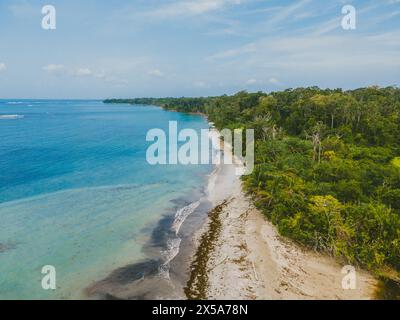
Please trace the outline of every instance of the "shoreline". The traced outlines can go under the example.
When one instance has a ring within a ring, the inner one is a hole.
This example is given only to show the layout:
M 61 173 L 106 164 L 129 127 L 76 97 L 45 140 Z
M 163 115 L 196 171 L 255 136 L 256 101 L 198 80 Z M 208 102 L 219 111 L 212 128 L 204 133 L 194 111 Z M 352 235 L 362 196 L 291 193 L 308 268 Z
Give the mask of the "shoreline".
M 146 258 L 138 262 L 123 266 L 112 271 L 107 276 L 92 283 L 84 289 L 85 296 L 90 299 L 99 299 L 112 300 L 117 299 L 126 300 L 185 299 L 184 288 L 188 279 L 188 271 L 190 262 L 196 248 L 192 240 L 194 234 L 205 224 L 207 213 L 213 208 L 214 204 L 209 198 L 210 190 L 214 188 L 213 180 L 219 173 L 218 167 L 205 175 L 203 187 L 188 197 L 174 199 L 174 209 L 164 213 L 161 219 L 151 231 L 150 239 L 144 246 L 142 250 Z M 225 195 L 217 198 L 222 199 Z
M 104 278 L 93 282 L 83 290 L 87 299 L 113 300 L 151 300 L 176 299 L 181 300 L 185 299 L 183 288 L 187 280 L 186 273 L 189 261 L 195 248 L 190 241 L 191 237 L 199 227 L 204 224 L 206 214 L 212 207 L 207 200 L 204 189 L 187 198 L 179 198 L 174 200 L 174 209 L 164 213 L 158 222 L 150 231 L 149 240 L 144 244 L 142 251 L 146 258 L 137 262 L 114 269 Z
M 332 258 L 309 250 L 279 235 L 276 229 L 252 203 L 251 199 L 243 192 L 241 179 L 236 174 L 237 165 L 219 164 L 208 176 L 203 190 L 198 198 L 182 199 L 176 204 L 177 212 L 166 214 L 153 231 L 150 242 L 143 249 L 149 259 L 114 270 L 108 277 L 89 286 L 85 291 L 89 298 L 100 299 L 123 299 L 146 300 L 162 299 L 217 300 L 295 300 L 304 299 L 341 300 L 352 299 L 357 300 L 374 299 L 378 282 L 373 276 L 362 270 L 357 270 L 357 286 L 355 290 L 342 290 L 342 266 Z M 168 250 L 175 235 L 179 239 L 178 250 L 173 257 L 167 258 L 162 254 Z M 177 214 L 196 203 L 195 208 L 182 221 L 178 221 L 179 226 L 176 230 Z M 218 141 L 220 132 L 213 128 L 211 140 Z M 217 151 L 223 153 L 223 143 Z
M 253 204 L 243 191 L 240 177 L 235 175 L 235 166 L 220 165 L 217 172 L 214 190 L 223 190 L 225 192 L 209 193 L 209 199 L 213 206 L 204 225 L 193 237 L 196 249 L 190 264 L 189 279 L 184 290 L 188 299 L 235 300 L 297 300 L 302 299 L 311 300 L 315 299 L 328 300 L 362 300 L 375 299 L 378 282 L 372 275 L 363 270 L 356 269 L 356 290 L 343 290 L 342 285 L 343 274 L 341 265 L 332 258 L 305 248 L 279 235 L 277 230 Z

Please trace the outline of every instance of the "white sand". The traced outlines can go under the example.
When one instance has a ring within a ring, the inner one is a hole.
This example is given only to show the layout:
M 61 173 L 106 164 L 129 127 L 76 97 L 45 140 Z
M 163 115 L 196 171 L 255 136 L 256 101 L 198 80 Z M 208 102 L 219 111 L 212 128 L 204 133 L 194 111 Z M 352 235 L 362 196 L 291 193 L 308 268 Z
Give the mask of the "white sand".
M 281 237 L 274 226 L 254 207 L 249 199 L 243 193 L 240 177 L 235 175 L 235 167 L 223 165 L 218 168 L 209 188 L 209 199 L 216 205 L 229 198 L 229 204 L 221 211 L 222 230 L 216 246 L 211 255 L 207 266 L 209 280 L 207 294 L 208 299 L 348 299 L 372 299 L 377 282 L 371 275 L 364 271 L 357 270 L 357 285 L 355 290 L 343 290 L 342 285 L 342 280 L 345 275 L 341 273 L 343 267 L 332 259 L 303 248 L 291 241 Z M 207 223 L 196 236 L 197 240 L 208 227 Z

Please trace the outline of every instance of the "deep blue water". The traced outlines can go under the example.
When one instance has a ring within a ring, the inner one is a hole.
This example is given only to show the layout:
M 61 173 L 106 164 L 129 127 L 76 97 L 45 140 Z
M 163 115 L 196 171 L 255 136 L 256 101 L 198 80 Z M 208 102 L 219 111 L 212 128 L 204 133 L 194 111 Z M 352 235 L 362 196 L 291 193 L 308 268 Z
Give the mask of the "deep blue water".
M 175 120 L 180 128 L 192 128 L 198 130 L 209 127 L 202 117 L 165 111 L 153 106 L 107 105 L 98 101 L 0 100 L 0 298 L 80 298 L 82 288 L 106 275 L 115 268 L 143 259 L 142 247 L 148 236 L 142 230 L 151 230 L 166 212 L 174 210 L 172 200 L 189 196 L 201 189 L 211 168 L 207 166 L 149 166 L 145 157 L 147 148 L 150 144 L 145 138 L 148 130 L 155 128 L 168 129 L 168 122 Z M 57 291 L 44 291 L 40 283 L 42 278 L 41 269 L 45 265 L 55 265 L 57 272 Z

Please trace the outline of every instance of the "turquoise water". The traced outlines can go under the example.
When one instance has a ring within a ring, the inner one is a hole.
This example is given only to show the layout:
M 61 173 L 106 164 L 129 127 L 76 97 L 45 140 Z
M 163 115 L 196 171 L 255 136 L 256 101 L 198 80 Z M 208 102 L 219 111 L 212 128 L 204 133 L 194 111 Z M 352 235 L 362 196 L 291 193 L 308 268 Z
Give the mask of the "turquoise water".
M 169 121 L 178 121 L 179 128 L 192 128 L 198 130 L 209 127 L 202 117 L 165 111 L 153 106 L 107 105 L 99 101 L 20 101 L 0 100 L 0 299 L 66 299 L 83 297 L 82 289 L 105 276 L 114 269 L 143 259 L 142 246 L 148 239 L 150 232 L 164 214 L 173 214 L 176 209 L 173 200 L 190 196 L 201 189 L 211 168 L 207 166 L 150 166 L 145 159 L 146 150 L 150 143 L 145 140 L 146 132 L 154 127 L 167 130 Z M 44 291 L 41 286 L 41 268 L 46 265 L 53 265 L 57 272 L 57 290 Z

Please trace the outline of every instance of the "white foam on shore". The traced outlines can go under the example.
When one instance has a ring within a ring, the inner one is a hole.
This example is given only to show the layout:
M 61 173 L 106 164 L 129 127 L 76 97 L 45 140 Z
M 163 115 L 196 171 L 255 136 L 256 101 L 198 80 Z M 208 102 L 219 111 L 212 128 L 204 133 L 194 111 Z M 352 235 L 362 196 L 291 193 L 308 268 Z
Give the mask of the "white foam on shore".
M 164 278 L 166 279 L 170 279 L 170 262 L 176 257 L 179 252 L 179 250 L 182 239 L 178 237 L 178 238 L 173 239 L 169 239 L 167 243 L 167 249 L 161 253 L 164 259 L 164 263 L 159 267 L 159 275 Z
M 199 200 L 183 208 L 179 209 L 175 215 L 175 219 L 172 228 L 172 230 L 176 232 L 174 233 L 178 236 L 179 231 L 183 223 L 189 215 L 195 211 L 200 204 Z
M 170 239 L 167 242 L 167 249 L 162 252 L 162 255 L 164 260 L 163 264 L 159 268 L 159 274 L 165 278 L 169 279 L 169 265 L 172 260 L 176 257 L 179 252 L 180 246 L 182 239 L 178 235 L 180 229 L 183 223 L 189 215 L 193 213 L 200 205 L 200 201 L 196 201 L 178 210 L 175 215 L 174 221 L 172 225 L 171 230 L 175 232 L 176 238 Z
M 7 120 L 20 119 L 25 117 L 22 115 L 0 115 L 0 120 Z
M 175 233 L 176 237 L 168 240 L 167 243 L 167 247 L 162 253 L 163 263 L 159 268 L 159 275 L 166 279 L 170 279 L 170 263 L 178 254 L 182 240 L 178 235 L 181 227 L 189 215 L 191 215 L 199 206 L 201 202 L 201 198 L 200 200 L 192 203 L 178 210 L 175 215 L 174 221 L 172 225 L 171 230 Z M 223 150 L 221 144 L 220 132 L 211 125 L 208 135 L 211 143 L 212 160 L 215 165 L 214 170 L 208 175 L 207 194 L 207 199 L 215 204 L 215 198 L 218 199 L 223 196 L 216 192 L 217 180 L 221 173 L 223 160 L 222 162 Z M 211 197 L 212 193 L 215 195 Z

